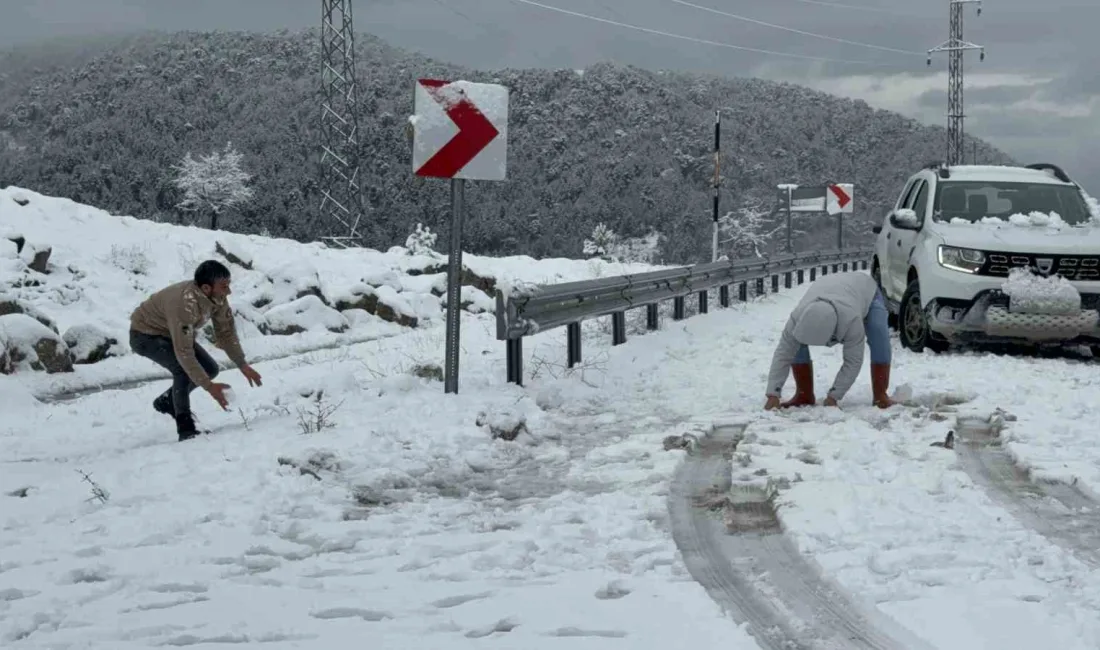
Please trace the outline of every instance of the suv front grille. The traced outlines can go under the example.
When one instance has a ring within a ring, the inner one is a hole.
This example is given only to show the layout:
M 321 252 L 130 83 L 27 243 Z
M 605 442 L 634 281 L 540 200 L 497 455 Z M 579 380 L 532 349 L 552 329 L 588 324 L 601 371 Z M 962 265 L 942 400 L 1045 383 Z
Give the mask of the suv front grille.
M 1039 255 L 985 251 L 986 261 L 979 272 L 980 275 L 1000 277 L 1007 277 L 1013 268 L 1031 268 L 1047 275 L 1059 275 L 1070 281 L 1100 281 L 1100 255 L 1077 255 L 1073 256 L 1051 255 Z

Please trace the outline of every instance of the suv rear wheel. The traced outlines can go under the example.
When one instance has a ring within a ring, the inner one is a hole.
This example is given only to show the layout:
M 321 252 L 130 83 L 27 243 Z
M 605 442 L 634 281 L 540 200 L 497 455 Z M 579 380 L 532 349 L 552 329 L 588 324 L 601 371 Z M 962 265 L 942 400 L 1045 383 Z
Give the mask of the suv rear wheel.
M 898 317 L 899 338 L 902 345 L 914 352 L 921 352 L 926 348 L 937 353 L 946 351 L 950 344 L 930 331 L 922 304 L 919 287 L 919 280 L 914 278 L 909 284 L 901 300 Z

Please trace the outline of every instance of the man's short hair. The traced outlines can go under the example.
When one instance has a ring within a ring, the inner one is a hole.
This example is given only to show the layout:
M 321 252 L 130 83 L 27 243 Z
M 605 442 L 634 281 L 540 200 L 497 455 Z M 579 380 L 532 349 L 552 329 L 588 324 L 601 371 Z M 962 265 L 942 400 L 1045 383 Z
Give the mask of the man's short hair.
M 197 267 L 194 274 L 194 280 L 197 286 L 212 286 L 219 280 L 231 278 L 230 270 L 223 264 L 216 260 L 206 260 Z

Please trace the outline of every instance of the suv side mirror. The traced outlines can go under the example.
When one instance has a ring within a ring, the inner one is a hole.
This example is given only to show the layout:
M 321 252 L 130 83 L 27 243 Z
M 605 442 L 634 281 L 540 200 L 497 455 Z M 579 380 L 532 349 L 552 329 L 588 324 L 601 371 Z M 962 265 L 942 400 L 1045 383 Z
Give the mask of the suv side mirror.
M 894 227 L 902 229 L 915 230 L 919 227 L 919 220 L 916 213 L 911 209 L 903 208 L 897 210 L 890 218 L 890 222 Z

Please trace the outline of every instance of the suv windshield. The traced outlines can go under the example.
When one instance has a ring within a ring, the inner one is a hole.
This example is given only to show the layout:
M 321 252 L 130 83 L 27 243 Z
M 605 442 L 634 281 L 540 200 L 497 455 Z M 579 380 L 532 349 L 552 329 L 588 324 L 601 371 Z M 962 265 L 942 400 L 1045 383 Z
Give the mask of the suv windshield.
M 1013 214 L 1029 214 L 1033 212 L 1057 213 L 1067 225 L 1078 225 L 1089 221 L 1091 215 L 1081 193 L 1076 187 L 1050 184 L 984 181 L 943 181 L 937 186 L 933 213 L 938 220 L 949 221 L 958 218 L 974 222 L 990 217 L 1006 220 Z

